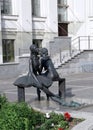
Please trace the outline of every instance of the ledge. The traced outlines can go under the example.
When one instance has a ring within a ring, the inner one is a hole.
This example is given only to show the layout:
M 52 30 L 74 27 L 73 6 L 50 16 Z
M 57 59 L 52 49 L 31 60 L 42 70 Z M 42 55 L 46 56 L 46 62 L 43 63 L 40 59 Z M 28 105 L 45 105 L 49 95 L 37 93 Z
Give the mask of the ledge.
M 0 66 L 12 65 L 16 65 L 20 63 L 18 62 L 10 62 L 8 63 L 1 63 Z
M 15 22 L 18 18 L 18 15 L 2 15 L 1 18 L 5 20 L 15 20 Z

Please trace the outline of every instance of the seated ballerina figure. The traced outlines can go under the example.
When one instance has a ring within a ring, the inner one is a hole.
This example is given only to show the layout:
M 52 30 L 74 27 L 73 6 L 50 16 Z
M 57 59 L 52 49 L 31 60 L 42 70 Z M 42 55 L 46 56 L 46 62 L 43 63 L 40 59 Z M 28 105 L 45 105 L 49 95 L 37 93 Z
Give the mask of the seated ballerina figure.
M 16 86 L 23 87 L 29 87 L 33 86 L 39 88 L 41 88 L 42 87 L 40 83 L 37 79 L 36 77 L 39 72 L 40 74 L 39 64 L 38 49 L 35 45 L 32 44 L 30 47 L 30 52 L 29 67 L 29 71 L 27 75 L 22 76 L 17 79 L 16 80 L 13 84 Z
M 40 53 L 41 58 L 40 61 L 40 73 L 41 71 L 40 75 L 43 77 L 44 77 L 50 81 L 53 81 L 51 82 L 56 81 L 59 79 L 60 79 L 58 74 L 55 68 L 54 67 L 53 63 L 51 59 L 48 54 L 48 49 L 46 48 L 41 48 Z M 37 92 L 40 97 L 40 94 L 39 87 L 37 91 Z M 47 98 L 47 100 L 49 100 L 49 96 L 50 95 L 46 94 Z M 51 87 L 46 85 L 47 89 L 48 88 Z M 45 83 L 45 80 L 41 80 L 44 81 Z
M 41 53 L 41 73 L 44 68 L 45 73 L 44 71 L 43 75 L 49 78 L 53 81 L 55 81 L 59 79 L 59 75 L 55 68 L 54 69 L 54 65 L 51 59 L 48 54 L 48 49 L 46 48 L 42 48 L 41 51 L 40 55 Z

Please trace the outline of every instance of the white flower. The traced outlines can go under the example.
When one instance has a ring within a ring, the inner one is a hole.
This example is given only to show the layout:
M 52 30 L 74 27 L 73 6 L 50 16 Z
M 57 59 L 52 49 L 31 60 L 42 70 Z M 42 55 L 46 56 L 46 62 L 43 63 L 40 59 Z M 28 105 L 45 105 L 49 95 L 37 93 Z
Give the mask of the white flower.
M 54 124 L 54 123 L 52 123 L 51 125 L 53 128 Z
M 46 118 L 50 118 L 50 117 L 49 113 L 46 113 Z

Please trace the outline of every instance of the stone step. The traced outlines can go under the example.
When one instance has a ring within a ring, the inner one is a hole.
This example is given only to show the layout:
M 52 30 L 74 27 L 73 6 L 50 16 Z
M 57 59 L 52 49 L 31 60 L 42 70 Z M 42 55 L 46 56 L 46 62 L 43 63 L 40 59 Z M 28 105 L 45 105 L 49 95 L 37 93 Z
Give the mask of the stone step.
M 86 50 L 88 51 L 84 51 L 80 53 L 74 57 L 70 59 L 63 64 L 61 65 L 63 66 L 58 67 L 58 69 L 57 70 L 60 75 L 66 75 L 80 73 L 81 71 L 81 73 L 86 71 L 89 72 L 93 72 L 93 62 L 92 64 L 93 58 L 93 51 L 92 51 Z

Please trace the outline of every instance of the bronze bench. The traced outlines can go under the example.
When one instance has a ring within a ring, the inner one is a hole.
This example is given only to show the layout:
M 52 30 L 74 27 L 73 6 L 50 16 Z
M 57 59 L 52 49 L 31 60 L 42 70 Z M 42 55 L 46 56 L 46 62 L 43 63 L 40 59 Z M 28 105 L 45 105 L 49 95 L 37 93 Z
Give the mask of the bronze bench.
M 64 99 L 65 97 L 65 78 L 60 78 L 52 82 L 57 82 L 58 80 L 58 94 L 60 98 Z M 27 87 L 23 87 L 17 86 L 18 92 L 18 102 L 25 102 L 25 88 Z M 40 99 L 40 93 L 37 93 L 38 99 L 39 101 Z M 49 100 L 49 96 L 47 94 L 47 100 Z

